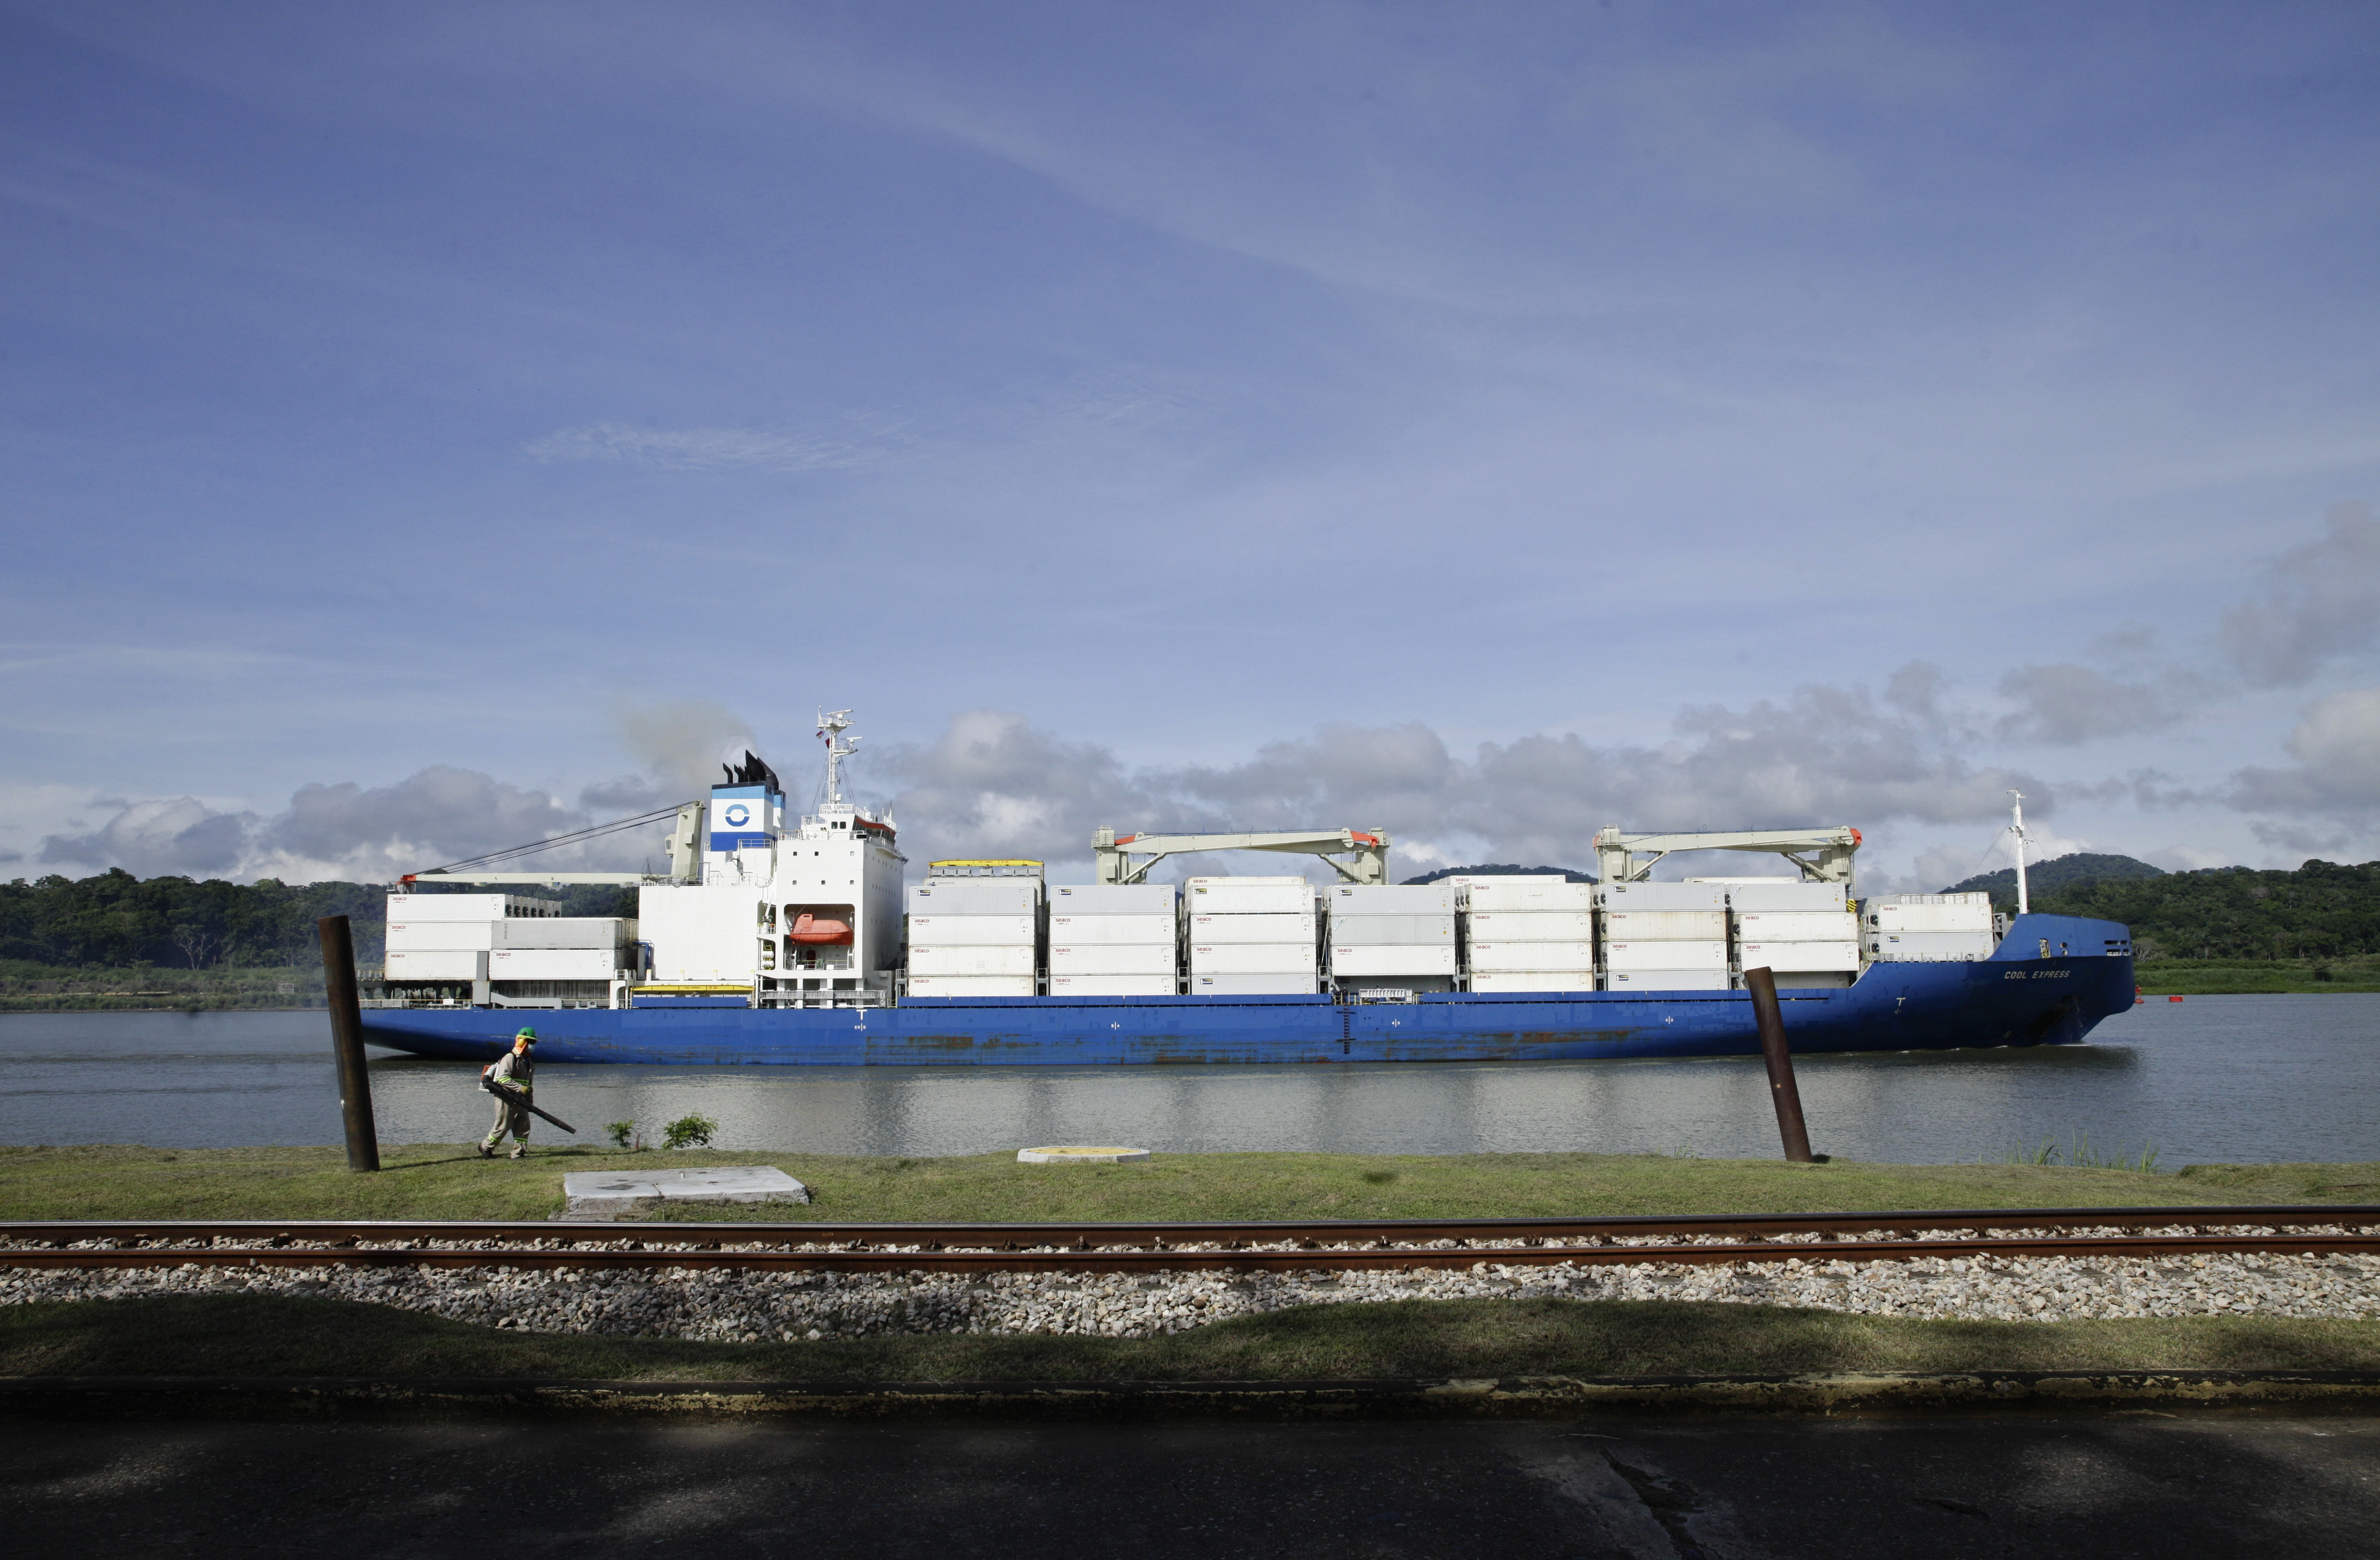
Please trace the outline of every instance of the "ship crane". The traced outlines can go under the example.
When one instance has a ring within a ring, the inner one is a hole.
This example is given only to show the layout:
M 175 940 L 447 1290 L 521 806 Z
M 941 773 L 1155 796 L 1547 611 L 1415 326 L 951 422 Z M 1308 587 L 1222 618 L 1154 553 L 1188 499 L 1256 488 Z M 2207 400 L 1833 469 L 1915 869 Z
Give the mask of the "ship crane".
M 1329 863 L 1347 883 L 1376 885 L 1388 883 L 1387 856 L 1390 841 L 1386 831 L 1348 829 L 1264 833 L 1135 835 L 1118 837 L 1112 828 L 1100 828 L 1094 835 L 1096 882 L 1106 885 L 1142 883 L 1149 870 L 1169 855 L 1220 850 L 1261 850 L 1317 855 Z
M 430 881 L 490 885 L 637 885 L 667 884 L 690 884 L 701 882 L 702 847 L 707 803 L 696 801 L 435 869 L 401 875 L 399 884 L 406 886 Z M 583 843 L 592 838 L 674 818 L 672 835 L 664 844 L 673 863 L 667 873 L 582 871 L 537 872 L 504 870 L 520 857 L 561 846 Z M 758 763 L 747 752 L 747 762 Z
M 1863 839 L 1859 830 L 1849 825 L 1779 831 L 1626 835 L 1616 826 L 1604 828 L 1595 838 L 1600 880 L 1607 884 L 1645 880 L 1653 867 L 1669 853 L 1692 850 L 1775 851 L 1795 865 L 1806 881 L 1851 883 L 1853 857 Z

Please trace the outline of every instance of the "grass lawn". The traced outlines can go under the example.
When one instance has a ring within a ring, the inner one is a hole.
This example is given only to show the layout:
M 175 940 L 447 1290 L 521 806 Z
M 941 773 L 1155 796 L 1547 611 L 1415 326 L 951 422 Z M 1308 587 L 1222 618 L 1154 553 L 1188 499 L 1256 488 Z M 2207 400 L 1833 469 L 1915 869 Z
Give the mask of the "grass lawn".
M 2351 956 L 2327 959 L 2221 960 L 2159 959 L 2136 961 L 2135 973 L 2142 993 L 2148 996 L 2214 994 L 2282 994 L 2368 993 L 2380 992 L 2380 956 Z
M 1318 1306 L 1231 1320 L 1189 1333 L 1151 1339 L 928 1336 L 741 1345 L 525 1335 L 351 1301 L 229 1296 L 0 1307 L 0 1374 L 461 1377 L 858 1381 L 1083 1380 L 1339 1380 L 1539 1375 L 1607 1376 L 1974 1371 L 1978 1370 L 2380 1369 L 2380 1323 L 2244 1318 L 2034 1323 L 1913 1321 L 1791 1309 L 1703 1303 L 1583 1302 L 1564 1299 L 1427 1301 Z
M 161 1150 L 134 1147 L 0 1148 L 0 1218 L 541 1218 L 560 1208 L 563 1173 L 640 1166 L 772 1163 L 813 1187 L 814 1204 L 701 1210 L 689 1217 L 839 1222 L 1450 1217 L 2318 1201 L 2380 1201 L 2380 1165 L 2193 1165 L 2171 1176 L 2082 1167 L 2001 1164 L 1916 1165 L 1554 1153 L 1453 1156 L 1373 1156 L 1282 1153 L 1162 1154 L 1143 1165 L 1025 1165 L 1005 1155 L 910 1159 L 699 1152 L 635 1153 L 542 1147 L 523 1162 L 480 1160 L 465 1145 L 409 1145 L 387 1150 L 380 1175 L 350 1174 L 337 1148 Z

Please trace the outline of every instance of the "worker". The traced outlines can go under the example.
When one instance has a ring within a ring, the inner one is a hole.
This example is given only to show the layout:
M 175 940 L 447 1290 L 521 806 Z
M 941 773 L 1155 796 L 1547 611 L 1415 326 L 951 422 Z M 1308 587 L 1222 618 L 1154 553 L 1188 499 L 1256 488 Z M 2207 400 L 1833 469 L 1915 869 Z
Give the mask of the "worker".
M 482 1071 L 482 1078 L 518 1091 L 524 1101 L 533 1092 L 533 1051 L 537 1039 L 534 1029 L 523 1026 L 516 1033 L 511 1049 Z M 531 1116 L 524 1105 L 500 1094 L 495 1097 L 494 1123 L 488 1136 L 477 1146 L 480 1157 L 492 1157 L 495 1149 L 508 1129 L 516 1140 L 508 1157 L 517 1161 L 526 1157 Z

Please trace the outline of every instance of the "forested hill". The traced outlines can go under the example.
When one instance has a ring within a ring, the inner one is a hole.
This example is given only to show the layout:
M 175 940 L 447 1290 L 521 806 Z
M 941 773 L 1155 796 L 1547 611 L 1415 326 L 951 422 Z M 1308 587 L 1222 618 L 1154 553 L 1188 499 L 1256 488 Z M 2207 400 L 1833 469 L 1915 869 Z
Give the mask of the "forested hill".
M 382 954 L 386 885 L 334 882 L 293 887 L 270 879 L 251 884 L 168 877 L 140 880 L 118 869 L 77 882 L 59 875 L 0 884 L 0 958 L 55 967 L 149 965 L 186 969 L 302 965 L 320 961 L 315 922 L 321 917 L 346 913 L 351 920 L 358 958 L 376 963 Z M 594 916 L 635 915 L 634 891 L 604 886 L 561 890 L 565 914 Z M 466 885 L 440 885 L 423 892 L 469 892 Z
M 2085 882 L 2110 879 L 2144 879 L 2167 876 L 2163 870 L 2128 856 L 2079 852 L 2028 864 L 2027 876 L 2030 894 L 2035 897 Z M 1988 892 L 1997 908 L 2013 909 L 2016 898 L 2014 868 L 1970 877 L 1941 891 L 1945 893 Z
M 1526 867 L 1512 864 L 1480 864 L 1442 869 L 1422 876 L 1402 880 L 1404 885 L 1424 885 L 1459 875 L 1542 875 L 1560 877 L 1569 882 L 1592 884 L 1597 881 L 1593 875 L 1574 870 L 1547 866 Z
M 2310 859 L 2295 871 L 2222 868 L 2138 878 L 2101 878 L 2032 897 L 2034 910 L 2119 920 L 2131 928 L 2139 957 L 2208 959 L 2316 958 L 2380 952 L 2380 861 L 2351 866 Z

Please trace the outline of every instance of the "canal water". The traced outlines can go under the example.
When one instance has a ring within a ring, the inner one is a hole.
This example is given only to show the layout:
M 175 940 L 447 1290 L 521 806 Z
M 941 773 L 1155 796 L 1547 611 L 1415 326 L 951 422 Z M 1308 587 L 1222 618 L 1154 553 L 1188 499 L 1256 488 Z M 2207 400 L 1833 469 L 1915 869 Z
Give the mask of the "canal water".
M 538 1101 L 599 1143 L 606 1122 L 633 1118 L 657 1140 L 659 1124 L 697 1111 L 719 1121 L 722 1149 L 922 1156 L 998 1152 L 1050 1142 L 1122 1142 L 1162 1152 L 1287 1151 L 1427 1154 L 1562 1151 L 1766 1158 L 1779 1146 L 1761 1066 L 1756 1057 L 1614 1062 L 1208 1067 L 540 1067 Z M 2084 1047 L 1803 1057 L 1797 1066 L 1814 1147 L 1837 1157 L 1910 1163 L 1972 1163 L 2086 1138 L 2098 1152 L 2156 1151 L 2162 1169 L 2196 1162 L 2380 1161 L 2380 996 L 2348 994 L 2156 999 L 2102 1025 Z M 0 1015 L 0 1144 L 137 1143 L 178 1147 L 338 1143 L 341 1128 L 324 1014 L 313 1013 Z M 471 1066 L 374 1052 L 371 1084 L 383 1142 L 459 1141 L 483 1133 L 491 1111 Z M 540 1122 L 537 1141 L 563 1137 Z

